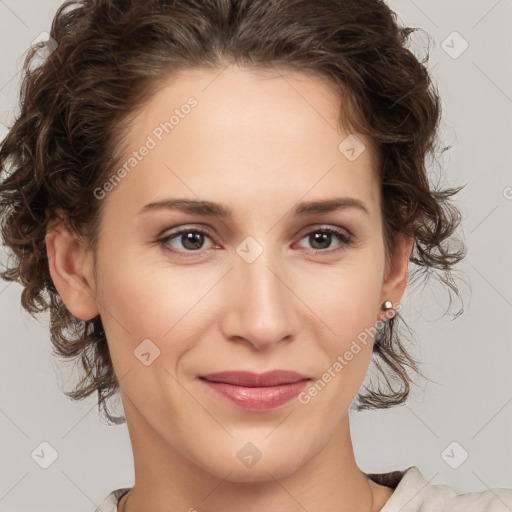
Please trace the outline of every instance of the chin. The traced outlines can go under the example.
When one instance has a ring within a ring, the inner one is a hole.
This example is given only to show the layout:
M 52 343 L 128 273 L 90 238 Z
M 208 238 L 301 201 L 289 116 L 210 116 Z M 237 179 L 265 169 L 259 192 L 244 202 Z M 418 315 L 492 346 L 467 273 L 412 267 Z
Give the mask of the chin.
M 215 454 L 210 452 L 207 460 L 202 456 L 202 461 L 198 462 L 205 470 L 217 477 L 227 481 L 243 483 L 271 481 L 289 476 L 299 469 L 307 459 L 306 455 L 302 450 L 305 446 L 299 447 L 288 446 L 284 449 L 267 442 L 265 448 L 259 449 L 251 442 L 240 443 L 236 441 L 236 448 L 232 448 L 229 444 L 224 450 L 214 450 Z
M 261 461 L 252 468 L 243 468 L 226 465 L 220 468 L 216 467 L 212 473 L 217 477 L 225 481 L 236 483 L 268 482 L 284 478 L 294 473 L 300 466 L 295 467 L 283 460 L 264 463 Z

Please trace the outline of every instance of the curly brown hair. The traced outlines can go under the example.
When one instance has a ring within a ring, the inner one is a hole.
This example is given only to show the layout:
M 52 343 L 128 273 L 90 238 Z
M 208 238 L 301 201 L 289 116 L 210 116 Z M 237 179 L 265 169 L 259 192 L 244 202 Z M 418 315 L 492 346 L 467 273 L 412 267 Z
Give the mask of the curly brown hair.
M 391 255 L 398 232 L 413 237 L 411 284 L 421 275 L 427 280 L 432 274 L 460 297 L 452 276 L 452 267 L 465 256 L 465 244 L 452 244 L 461 215 L 449 198 L 464 187 L 440 189 L 430 184 L 426 161 L 441 149 L 438 141 L 441 101 L 426 66 L 428 56 L 421 60 L 407 47 L 412 28 L 400 26 L 395 13 L 381 0 L 128 0 L 70 0 L 61 5 L 53 19 L 50 35 L 58 46 L 36 67 L 37 45 L 30 48 L 25 59 L 20 94 L 20 112 L 0 147 L 0 177 L 1 235 L 14 256 L 1 278 L 23 284 L 21 303 L 30 314 L 49 309 L 51 338 L 56 356 L 80 360 L 84 372 L 74 390 L 64 394 L 77 401 L 98 392 L 98 406 L 109 421 L 119 423 L 127 420 L 111 416 L 106 401 L 119 390 L 100 316 L 86 321 L 74 317 L 66 308 L 50 277 L 45 241 L 48 222 L 60 215 L 69 227 L 95 250 L 102 203 L 93 193 L 120 163 L 122 144 L 131 117 L 170 75 L 182 69 L 201 67 L 219 70 L 228 63 L 263 69 L 277 68 L 307 72 L 332 84 L 346 100 L 338 118 L 343 126 L 367 136 L 375 145 L 380 162 L 383 223 L 386 257 Z M 407 369 L 421 375 L 417 361 L 408 353 L 404 342 L 413 340 L 400 329 L 403 319 L 399 313 L 385 323 L 375 340 L 372 362 L 384 377 L 385 386 L 359 392 L 356 410 L 391 407 L 406 401 L 413 381 Z

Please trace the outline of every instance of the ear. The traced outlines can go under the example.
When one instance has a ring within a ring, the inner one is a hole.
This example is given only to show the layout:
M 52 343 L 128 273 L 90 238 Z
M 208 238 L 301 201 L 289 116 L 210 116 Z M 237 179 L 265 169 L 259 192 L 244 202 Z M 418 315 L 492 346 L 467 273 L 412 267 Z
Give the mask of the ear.
M 399 233 L 395 239 L 395 244 L 393 253 L 390 260 L 386 265 L 386 269 L 382 289 L 380 306 L 384 301 L 389 300 L 395 305 L 400 302 L 407 284 L 408 272 L 408 264 L 414 241 L 414 237 L 406 237 L 403 233 Z
M 92 250 L 67 227 L 62 219 L 58 217 L 50 222 L 47 228 L 45 239 L 50 274 L 54 284 L 69 312 L 74 316 L 82 320 L 90 320 L 99 314 L 95 298 L 95 287 L 92 270 L 93 266 L 93 257 Z

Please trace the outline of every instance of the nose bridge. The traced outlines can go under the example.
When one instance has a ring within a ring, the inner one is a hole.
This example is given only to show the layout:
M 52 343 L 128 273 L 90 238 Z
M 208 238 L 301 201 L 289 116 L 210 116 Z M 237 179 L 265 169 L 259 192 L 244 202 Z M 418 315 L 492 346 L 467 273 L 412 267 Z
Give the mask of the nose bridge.
M 240 243 L 236 250 L 230 286 L 235 287 L 227 317 L 230 319 L 225 326 L 227 330 L 226 335 L 245 338 L 260 349 L 265 345 L 275 343 L 294 332 L 295 324 L 295 319 L 293 295 L 286 285 L 286 272 L 279 251 L 270 244 L 271 235 L 265 237 L 264 243 L 258 241 L 254 238 L 248 237 Z

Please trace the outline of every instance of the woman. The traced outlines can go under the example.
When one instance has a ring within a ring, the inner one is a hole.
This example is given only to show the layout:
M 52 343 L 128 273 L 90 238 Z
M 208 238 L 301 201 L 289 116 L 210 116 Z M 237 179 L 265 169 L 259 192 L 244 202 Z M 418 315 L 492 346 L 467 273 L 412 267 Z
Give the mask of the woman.
M 448 199 L 460 189 L 433 190 L 427 178 L 425 158 L 434 152 L 441 104 L 425 67 L 405 47 L 410 29 L 398 27 L 390 9 L 380 0 L 321 1 L 213 0 L 207 2 L 159 0 L 94 0 L 66 3 L 56 14 L 51 33 L 53 50 L 39 67 L 29 70 L 32 54 L 27 59 L 21 112 L 0 150 L 3 241 L 18 258 L 2 277 L 24 284 L 23 307 L 32 312 L 50 308 L 52 341 L 61 357 L 81 358 L 85 376 L 69 395 L 76 400 L 96 392 L 107 419 L 120 422 L 108 412 L 107 400 L 119 390 L 134 453 L 135 486 L 111 491 L 97 511 L 324 511 L 501 510 L 503 502 L 512 505 L 512 489 L 460 494 L 447 486 L 431 486 L 416 467 L 378 475 L 364 474 L 356 464 L 350 434 L 348 408 L 386 408 L 405 402 L 409 392 L 411 370 L 419 374 L 416 362 L 407 352 L 399 325 L 400 301 L 408 283 L 409 261 L 416 276 L 433 271 L 450 287 L 450 269 L 464 257 L 464 250 L 447 250 L 461 216 Z M 372 360 L 386 381 L 375 389 L 360 390 Z

